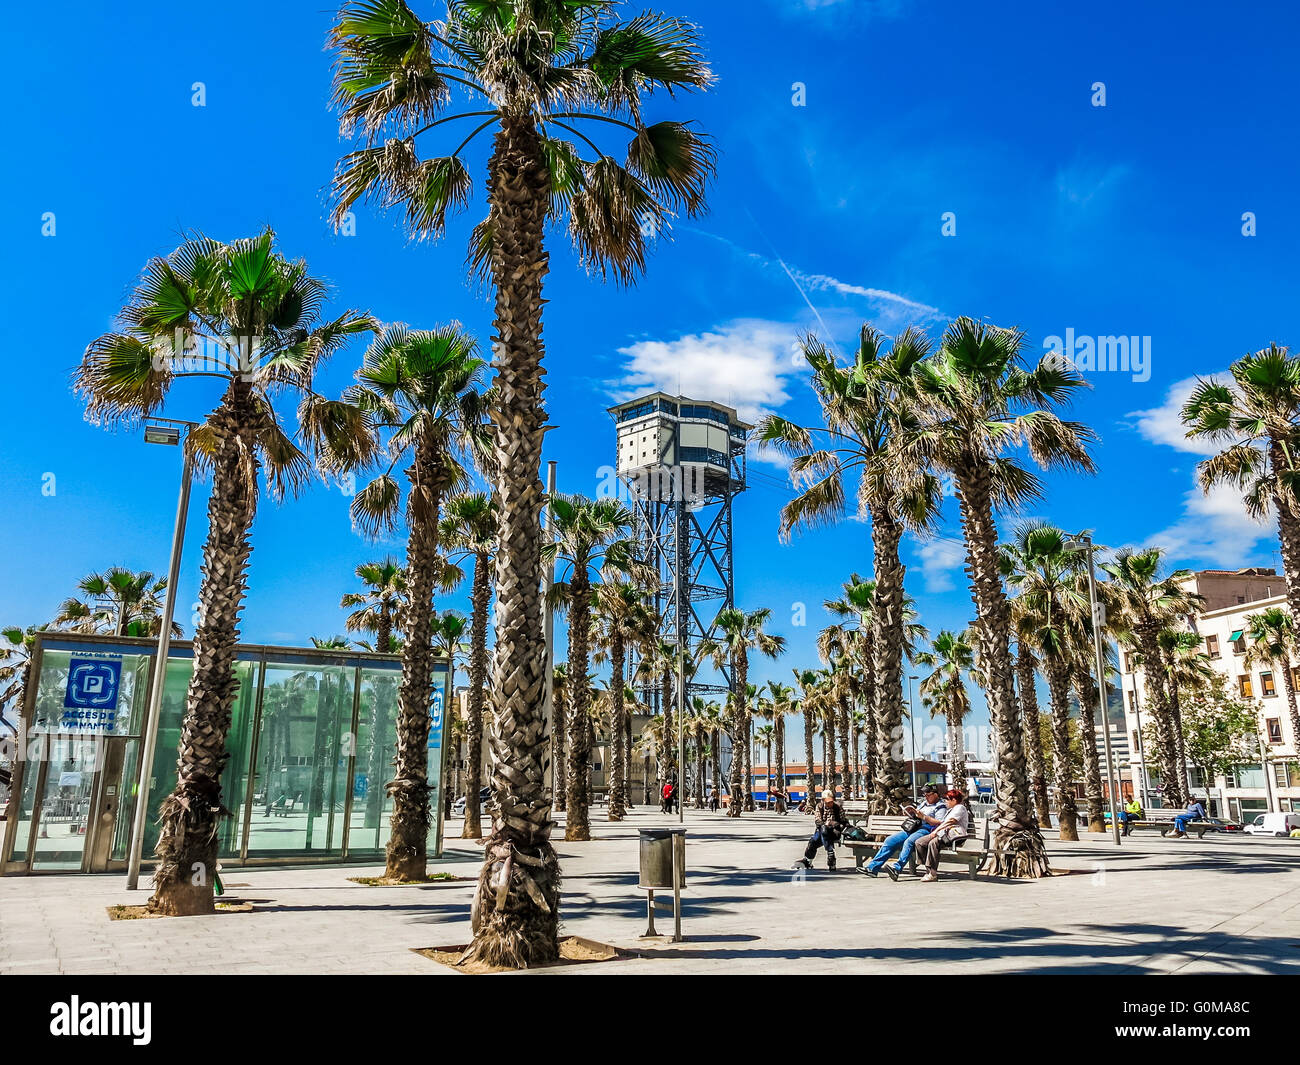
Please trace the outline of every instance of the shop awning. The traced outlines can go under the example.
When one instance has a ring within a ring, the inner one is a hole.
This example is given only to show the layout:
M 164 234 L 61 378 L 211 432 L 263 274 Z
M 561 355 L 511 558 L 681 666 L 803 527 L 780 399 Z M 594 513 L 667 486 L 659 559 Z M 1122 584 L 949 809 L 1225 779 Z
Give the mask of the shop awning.
M 1229 642 L 1235 643 L 1242 639 L 1243 630 L 1234 630 L 1229 637 Z

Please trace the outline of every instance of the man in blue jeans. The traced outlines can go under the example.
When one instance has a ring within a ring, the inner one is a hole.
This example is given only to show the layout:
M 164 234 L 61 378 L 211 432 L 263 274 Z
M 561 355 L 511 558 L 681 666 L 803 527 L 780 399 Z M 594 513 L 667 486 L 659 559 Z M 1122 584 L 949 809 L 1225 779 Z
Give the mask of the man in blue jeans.
M 891 879 L 896 881 L 900 873 L 906 868 L 916 841 L 930 832 L 942 822 L 947 812 L 947 806 L 940 797 L 939 785 L 925 784 L 923 801 L 916 807 L 917 815 L 922 821 L 922 826 L 910 833 L 900 831 L 887 838 L 871 861 L 861 870 L 865 875 L 875 878 L 883 866 Z M 896 864 L 892 866 L 885 864 L 896 852 L 898 856 Z
M 1175 829 L 1174 838 L 1187 838 L 1186 827 L 1189 822 L 1195 820 L 1204 820 L 1207 816 L 1206 808 L 1197 797 L 1192 797 L 1185 812 L 1175 817 L 1174 821 Z

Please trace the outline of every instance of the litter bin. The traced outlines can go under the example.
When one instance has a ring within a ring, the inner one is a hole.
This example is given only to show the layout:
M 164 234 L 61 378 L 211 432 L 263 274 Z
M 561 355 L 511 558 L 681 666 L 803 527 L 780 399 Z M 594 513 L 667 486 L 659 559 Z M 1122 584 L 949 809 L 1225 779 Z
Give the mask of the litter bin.
M 640 863 L 638 888 L 645 890 L 685 888 L 685 828 L 644 828 L 639 830 Z M 673 881 L 674 861 L 674 850 L 676 855 L 677 884 Z

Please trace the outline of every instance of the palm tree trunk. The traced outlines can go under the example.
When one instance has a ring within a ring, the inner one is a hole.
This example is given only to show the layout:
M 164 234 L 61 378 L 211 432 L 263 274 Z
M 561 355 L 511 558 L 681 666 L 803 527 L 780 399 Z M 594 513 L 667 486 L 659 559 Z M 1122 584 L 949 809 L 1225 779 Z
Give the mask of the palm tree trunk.
M 554 730 L 552 743 L 553 751 L 553 772 L 554 782 L 553 793 L 554 809 L 559 812 L 565 812 L 567 803 L 567 737 L 569 718 L 567 700 L 567 678 L 565 689 L 556 690 L 553 686 L 552 707 Z
M 568 801 L 565 841 L 590 841 L 589 818 L 590 746 L 590 688 L 587 683 L 589 658 L 590 614 L 590 585 L 583 566 L 577 566 L 571 580 L 568 601 L 569 631 L 568 680 L 570 712 L 568 775 Z
M 860 750 L 861 734 L 860 726 L 855 719 L 851 723 L 851 741 L 853 758 L 852 769 L 852 779 L 851 784 L 853 797 L 857 798 L 860 792 L 861 780 Z
M 704 805 L 705 777 L 705 760 L 704 737 L 697 728 L 695 735 L 696 757 L 695 792 L 692 805 L 694 809 L 703 809 Z
M 744 800 L 741 785 L 745 759 L 745 749 L 748 745 L 748 712 L 746 696 L 748 667 L 747 656 L 742 649 L 735 654 L 733 664 L 733 703 L 731 716 L 732 758 L 729 784 L 731 796 L 726 815 L 732 818 L 740 817 Z
M 1088 803 L 1090 832 L 1105 833 L 1107 829 L 1100 764 L 1097 748 L 1096 723 L 1094 709 L 1098 704 L 1099 693 L 1090 671 L 1080 663 L 1074 667 L 1075 690 L 1079 701 L 1080 715 L 1079 728 L 1084 760 L 1085 784 Z
M 1170 720 L 1177 771 L 1178 784 L 1185 802 L 1190 803 L 1191 797 L 1191 790 L 1186 770 L 1187 764 L 1184 735 L 1181 718 L 1180 694 L 1177 679 L 1172 669 L 1166 669 L 1166 682 L 1169 696 Z
M 901 759 L 896 757 L 896 747 L 903 734 L 904 704 L 902 690 L 904 572 L 899 556 L 902 527 L 887 507 L 876 505 L 870 510 L 876 584 L 872 637 L 875 696 L 876 761 L 872 810 L 881 814 L 898 814 L 911 794 Z
M 610 651 L 612 665 L 611 676 L 614 686 L 611 711 L 610 748 L 611 763 L 608 777 L 608 821 L 620 821 L 626 816 L 625 766 L 622 739 L 625 730 L 624 721 L 626 714 L 624 699 L 624 675 L 626 653 L 624 640 L 616 630 L 612 637 Z
M 492 781 L 498 813 L 486 849 L 476 895 L 475 940 L 467 954 L 488 965 L 531 966 L 558 958 L 559 868 L 550 840 L 551 802 L 544 770 L 548 744 L 544 699 L 546 660 L 542 626 L 540 518 L 544 491 L 538 474 L 546 419 L 542 370 L 542 281 L 549 265 L 543 241 L 551 190 L 540 137 L 525 111 L 507 111 L 496 136 L 489 171 L 491 270 L 496 291 L 492 420 L 494 432 L 496 490 L 501 509 L 496 570 L 497 618 L 493 681 L 496 727 L 491 731 Z
M 1162 656 L 1157 641 L 1158 626 L 1151 621 L 1134 626 L 1134 633 L 1143 652 L 1145 684 L 1149 713 L 1156 735 L 1155 751 L 1162 784 L 1162 798 L 1171 808 L 1183 805 L 1184 798 L 1178 769 L 1177 746 L 1173 731 Z
M 807 767 L 806 799 L 810 801 L 814 798 L 815 788 L 814 755 L 814 717 L 813 710 L 808 707 L 806 697 L 804 703 L 804 726 L 805 756 Z
M 624 711 L 624 730 L 622 739 L 624 752 L 624 791 L 626 807 L 633 808 L 631 782 L 631 772 L 633 737 L 632 731 L 633 727 L 630 713 Z
M 1035 661 L 1027 647 L 1020 645 L 1017 652 L 1016 669 L 1024 748 L 1026 752 L 1033 797 L 1039 825 L 1044 828 L 1051 827 L 1045 764 L 1039 727 L 1039 713 L 1035 683 Z
M 753 765 L 752 761 L 754 736 L 753 729 L 753 719 L 746 705 L 744 720 L 745 738 L 744 791 L 744 810 L 752 813 L 755 809 L 753 794 Z
M 1074 795 L 1073 765 L 1070 754 L 1069 669 L 1058 659 L 1049 658 L 1044 662 L 1048 681 L 1053 737 L 1053 765 L 1056 789 L 1060 840 L 1078 841 L 1078 813 Z
M 480 819 L 478 796 L 482 786 L 481 773 L 482 749 L 483 745 L 484 699 L 487 683 L 487 658 L 486 635 L 491 592 L 489 571 L 490 557 L 487 553 L 478 553 L 475 557 L 471 602 L 471 642 L 466 732 L 467 741 L 466 764 L 466 807 L 462 838 L 477 839 L 482 835 Z
M 1292 618 L 1300 620 L 1300 515 L 1288 498 L 1288 493 L 1280 492 L 1273 495 L 1272 499 L 1277 517 L 1282 565 L 1284 573 L 1288 605 Z M 1275 478 L 1292 468 L 1282 441 L 1272 438 L 1269 447 L 1269 464 Z M 1296 732 L 1296 742 L 1300 744 L 1300 732 Z
M 711 733 L 711 753 L 713 786 L 714 794 L 720 797 L 721 785 L 721 767 L 720 763 L 721 755 L 721 732 L 715 728 Z
M 963 715 L 961 709 L 955 709 L 948 714 L 950 764 L 954 787 L 966 792 L 966 763 L 963 732 Z
M 980 458 L 953 471 L 957 477 L 960 509 L 973 597 L 977 615 L 973 625 L 980 650 L 981 671 L 998 758 L 997 798 L 999 821 L 996 837 L 997 849 L 994 872 L 1012 876 L 1038 877 L 1050 873 L 1045 847 L 1030 805 L 1021 727 L 1017 719 L 1009 644 L 1011 619 L 999 569 L 998 536 L 992 510 L 991 473 L 987 460 Z
M 850 745 L 849 714 L 847 694 L 841 692 L 839 704 L 838 733 L 841 750 L 841 763 L 844 782 L 844 798 L 850 797 L 852 787 L 850 757 L 849 749 Z
M 1294 668 L 1289 658 L 1284 658 L 1283 664 L 1285 671 L 1285 678 L 1289 716 L 1295 742 L 1300 743 L 1300 713 L 1297 706 L 1297 698 L 1294 680 Z M 1213 781 L 1208 775 L 1204 777 L 1207 789 Z
M 258 469 L 253 430 L 258 417 L 248 383 L 235 380 L 209 421 L 215 450 L 213 458 L 213 480 L 208 509 L 209 529 L 203 552 L 203 576 L 199 590 L 200 622 L 194 636 L 193 663 L 178 753 L 176 786 L 159 807 L 160 834 L 149 910 L 166 915 L 181 916 L 214 913 L 213 884 L 218 853 L 219 819 L 227 813 L 222 804 L 220 778 L 229 756 L 226 741 L 239 682 L 234 671 L 238 627 L 246 586 L 246 567 L 251 550 L 248 535 L 256 507 Z
M 784 795 L 786 778 L 785 765 L 785 727 L 784 723 L 785 715 L 782 710 L 778 710 L 776 716 L 775 741 L 776 773 L 777 786 L 781 789 L 783 797 L 781 801 L 784 805 L 789 799 Z M 1300 731 L 1295 734 L 1300 736 Z

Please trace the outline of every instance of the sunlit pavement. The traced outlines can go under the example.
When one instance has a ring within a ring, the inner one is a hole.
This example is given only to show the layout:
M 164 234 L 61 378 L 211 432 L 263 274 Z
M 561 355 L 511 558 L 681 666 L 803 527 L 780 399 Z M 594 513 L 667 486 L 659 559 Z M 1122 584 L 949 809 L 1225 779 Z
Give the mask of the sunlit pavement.
M 1038 881 L 970 880 L 954 865 L 935 884 L 860 877 L 844 853 L 838 871 L 791 872 L 812 822 L 805 815 L 761 813 L 740 818 L 687 810 L 688 888 L 684 895 L 683 943 L 639 939 L 646 926 L 645 894 L 637 889 L 638 829 L 677 821 L 639 807 L 622 824 L 609 824 L 602 809 L 593 810 L 593 842 L 556 844 L 564 869 L 562 930 L 644 954 L 628 961 L 547 969 L 549 973 L 729 972 L 778 973 L 1229 972 L 1300 973 L 1300 841 L 1215 836 L 1181 841 L 1135 835 L 1116 848 L 1109 837 L 1089 836 L 1078 843 L 1049 842 L 1052 865 L 1071 874 Z M 227 868 L 228 897 L 255 902 L 254 912 L 181 919 L 109 921 L 108 906 L 144 902 L 148 891 L 126 892 L 121 874 L 0 877 L 0 973 L 447 973 L 412 949 L 467 943 L 472 881 L 394 888 L 363 888 L 347 878 L 379 874 L 376 866 L 323 866 L 288 869 Z M 429 869 L 473 877 L 480 851 L 458 837 L 461 823 L 450 822 L 448 852 Z M 664 905 L 656 918 L 660 933 L 672 930 L 671 909 Z

